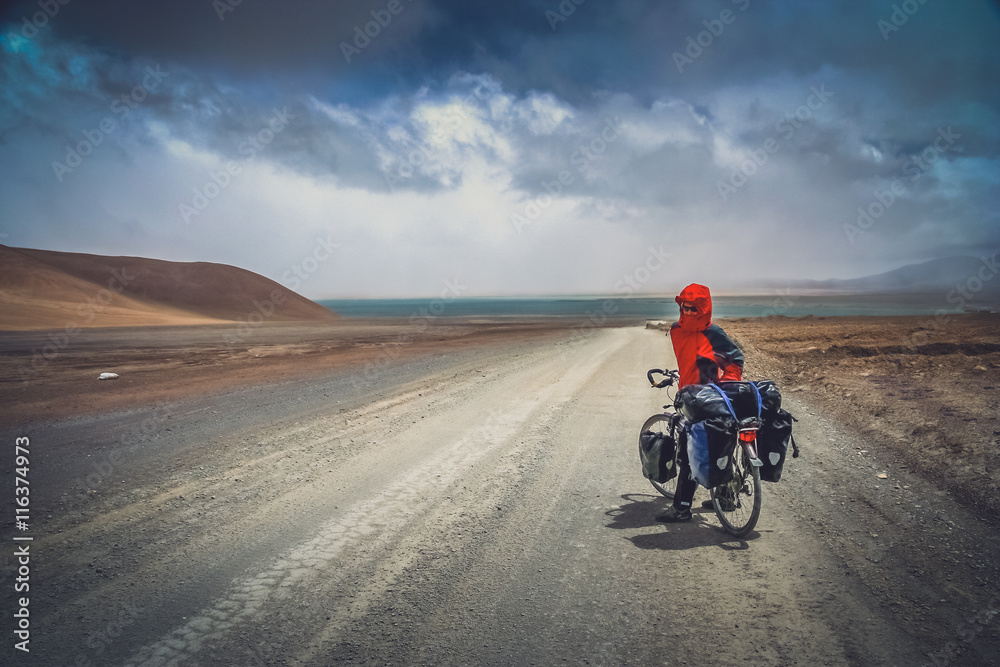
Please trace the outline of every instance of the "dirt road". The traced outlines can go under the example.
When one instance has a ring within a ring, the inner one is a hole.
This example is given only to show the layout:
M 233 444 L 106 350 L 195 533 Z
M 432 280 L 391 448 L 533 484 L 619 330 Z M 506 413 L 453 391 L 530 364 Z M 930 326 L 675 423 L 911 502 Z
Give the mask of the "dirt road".
M 765 487 L 763 514 L 755 532 L 742 541 L 723 533 L 712 511 L 698 511 L 692 523 L 666 527 L 653 519 L 665 505 L 638 471 L 636 429 L 666 398 L 645 384 L 644 370 L 668 362 L 668 343 L 660 332 L 618 327 L 571 339 L 516 342 L 399 363 L 392 386 L 353 382 L 348 372 L 226 394 L 211 401 L 175 403 L 105 417 L 64 420 L 4 434 L 4 442 L 29 435 L 33 454 L 32 635 L 30 656 L 12 653 L 8 628 L 4 664 L 71 665 L 628 665 L 721 664 L 786 665 L 991 664 L 1000 654 L 999 534 L 931 484 L 908 474 L 874 443 L 862 442 L 807 406 L 788 399 L 804 456 L 787 464 L 783 482 Z M 13 497 L 10 473 L 4 477 L 5 497 Z M 7 560 L 5 589 L 10 587 L 13 560 Z

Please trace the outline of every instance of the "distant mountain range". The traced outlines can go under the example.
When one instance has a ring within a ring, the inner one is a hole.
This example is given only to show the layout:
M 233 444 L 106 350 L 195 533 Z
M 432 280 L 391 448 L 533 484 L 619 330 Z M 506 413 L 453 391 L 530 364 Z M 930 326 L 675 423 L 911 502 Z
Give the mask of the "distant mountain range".
M 1000 293 L 1000 276 L 994 262 L 998 259 L 994 256 L 985 258 L 967 257 L 948 257 L 905 266 L 888 272 L 850 279 L 806 280 L 791 281 L 779 283 L 771 282 L 766 286 L 789 288 L 795 290 L 834 293 L 863 294 L 886 294 L 919 293 L 948 294 L 951 290 L 963 287 L 977 298 L 996 298 Z
M 338 317 L 329 310 L 258 274 L 232 266 L 205 262 L 176 262 L 134 257 L 119 257 L 7 247 L 0 244 L 0 330 L 40 329 L 69 327 L 132 326 L 277 321 L 334 321 Z
M 66 327 L 101 327 L 277 321 L 333 322 L 338 316 L 326 308 L 261 275 L 232 266 L 205 262 L 176 262 L 134 257 L 119 257 L 7 247 L 0 244 L 0 330 L 60 329 Z M 740 286 L 739 292 L 759 293 L 765 288 L 816 294 L 920 294 L 949 295 L 954 290 L 965 289 L 963 303 L 997 303 L 1000 299 L 1000 276 L 992 258 L 949 257 L 903 267 L 880 274 L 851 279 L 783 281 Z

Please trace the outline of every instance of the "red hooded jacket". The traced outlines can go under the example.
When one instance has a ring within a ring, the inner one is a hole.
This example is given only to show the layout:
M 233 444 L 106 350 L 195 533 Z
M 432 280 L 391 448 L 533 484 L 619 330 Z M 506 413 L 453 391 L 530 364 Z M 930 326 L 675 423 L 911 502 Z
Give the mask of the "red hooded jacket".
M 702 285 L 690 284 L 674 300 L 679 304 L 687 302 L 692 303 L 698 308 L 696 313 L 681 311 L 679 320 L 671 326 L 669 334 L 680 372 L 679 388 L 690 384 L 704 384 L 721 381 L 738 381 L 742 379 L 743 355 L 741 351 L 719 326 L 712 324 L 712 303 L 709 289 Z

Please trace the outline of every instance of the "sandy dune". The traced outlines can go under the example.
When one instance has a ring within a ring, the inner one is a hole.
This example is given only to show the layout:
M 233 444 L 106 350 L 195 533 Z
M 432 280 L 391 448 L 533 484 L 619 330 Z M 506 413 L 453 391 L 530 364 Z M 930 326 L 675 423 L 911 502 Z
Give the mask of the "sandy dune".
M 184 263 L 133 257 L 117 257 L 16 248 L 0 246 L 0 330 L 25 330 L 131 326 L 202 324 L 263 318 L 269 321 L 334 321 L 336 316 L 321 306 L 262 276 L 236 267 L 204 262 Z
M 115 292 L 101 285 L 72 275 L 18 250 L 0 246 L 0 330 L 62 329 L 69 327 L 134 326 L 151 325 L 216 323 L 221 320 L 160 304 L 138 300 L 123 292 Z

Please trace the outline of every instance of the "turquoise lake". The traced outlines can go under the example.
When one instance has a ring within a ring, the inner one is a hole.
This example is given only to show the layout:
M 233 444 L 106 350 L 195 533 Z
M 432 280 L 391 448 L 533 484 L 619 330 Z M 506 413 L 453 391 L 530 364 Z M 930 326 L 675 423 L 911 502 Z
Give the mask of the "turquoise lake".
M 511 318 L 524 317 L 559 317 L 601 319 L 605 316 L 619 319 L 640 320 L 676 319 L 677 307 L 672 297 L 625 298 L 614 296 L 588 296 L 584 297 L 485 297 L 438 299 L 337 299 L 317 302 L 347 318 L 378 317 L 396 318 L 451 317 Z M 945 295 L 927 295 L 799 296 L 774 293 L 760 296 L 721 296 L 713 298 L 713 317 L 718 319 L 780 315 L 791 317 L 812 316 L 853 316 L 932 315 L 939 311 L 958 312 L 945 299 Z

